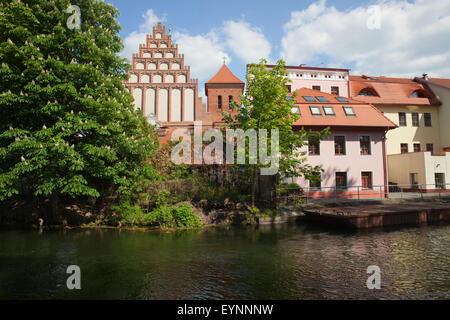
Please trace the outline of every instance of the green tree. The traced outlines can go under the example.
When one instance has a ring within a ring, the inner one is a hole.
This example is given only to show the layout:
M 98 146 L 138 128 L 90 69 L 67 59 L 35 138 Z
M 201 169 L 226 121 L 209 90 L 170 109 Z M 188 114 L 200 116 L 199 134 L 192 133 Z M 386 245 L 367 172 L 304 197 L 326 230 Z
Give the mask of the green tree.
M 250 64 L 246 75 L 247 85 L 245 93 L 241 97 L 241 105 L 232 102 L 232 108 L 238 111 L 234 116 L 228 112 L 223 112 L 225 122 L 229 128 L 247 130 L 252 129 L 256 130 L 265 129 L 270 133 L 271 129 L 279 129 L 279 167 L 276 181 L 280 181 L 280 178 L 285 178 L 303 176 L 307 179 L 320 180 L 321 166 L 312 166 L 306 163 L 306 152 L 299 150 L 307 143 L 308 139 L 313 140 L 320 139 L 328 135 L 329 130 L 315 131 L 308 131 L 301 129 L 294 129 L 292 124 L 300 118 L 299 114 L 291 112 L 295 102 L 296 92 L 290 95 L 287 88 L 289 81 L 284 61 L 278 61 L 276 66 L 271 69 L 265 67 L 267 61 L 262 58 L 259 64 Z M 254 205 L 255 196 L 259 192 L 260 168 L 270 166 L 261 164 L 258 160 L 257 164 L 247 165 L 252 179 L 252 204 Z M 249 149 L 246 143 L 245 152 L 247 162 L 249 159 Z M 269 138 L 267 149 L 271 150 L 271 142 Z M 260 141 L 258 135 L 258 146 Z
M 18 194 L 20 188 L 26 188 L 33 196 L 50 197 L 54 213 L 58 212 L 58 205 L 62 197 L 98 196 L 112 192 L 132 197 L 144 183 L 156 177 L 155 169 L 147 162 L 158 145 L 156 132 L 145 120 L 139 111 L 135 111 L 132 105 L 132 97 L 123 85 L 130 65 L 117 54 L 124 48 L 118 33 L 121 28 L 117 20 L 118 10 L 104 2 L 89 0 L 13 0 L 0 5 L 0 201 Z M 79 6 L 81 15 L 81 28 L 68 28 L 67 20 L 75 13 L 66 13 L 69 4 Z

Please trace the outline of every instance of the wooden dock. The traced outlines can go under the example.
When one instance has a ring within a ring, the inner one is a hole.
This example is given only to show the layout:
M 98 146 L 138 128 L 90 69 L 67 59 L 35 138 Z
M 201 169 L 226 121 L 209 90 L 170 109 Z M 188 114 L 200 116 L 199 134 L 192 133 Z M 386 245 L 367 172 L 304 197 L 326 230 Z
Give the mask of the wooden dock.
M 409 225 L 420 225 L 445 221 L 450 221 L 450 202 L 410 202 L 406 203 L 372 204 L 361 206 L 319 207 L 304 208 L 303 211 L 306 220 L 331 224 L 350 228 L 363 229 L 381 227 Z

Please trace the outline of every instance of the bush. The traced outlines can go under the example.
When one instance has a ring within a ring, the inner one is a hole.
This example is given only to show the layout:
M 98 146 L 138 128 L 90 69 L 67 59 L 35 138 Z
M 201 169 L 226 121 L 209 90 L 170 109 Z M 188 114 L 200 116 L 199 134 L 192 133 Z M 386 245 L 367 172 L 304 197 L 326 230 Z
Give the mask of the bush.
M 142 224 L 142 219 L 144 218 L 144 214 L 142 210 L 138 204 L 132 205 L 127 201 L 122 203 L 118 205 L 112 206 L 112 210 L 116 212 L 120 217 L 120 221 L 122 225 L 132 225 L 130 226 L 138 225 Z M 110 220 L 111 222 L 116 221 L 117 221 L 115 218 Z
M 177 207 L 173 207 L 173 217 L 178 227 L 193 228 L 202 226 L 202 222 L 200 218 L 194 213 L 189 205 L 185 203 L 184 203 Z
M 150 226 L 154 225 L 158 225 L 163 228 L 171 228 L 175 227 L 194 228 L 202 226 L 202 222 L 198 216 L 193 212 L 188 204 L 184 203 L 177 207 L 175 206 L 162 205 L 145 215 L 142 220 L 144 225 Z

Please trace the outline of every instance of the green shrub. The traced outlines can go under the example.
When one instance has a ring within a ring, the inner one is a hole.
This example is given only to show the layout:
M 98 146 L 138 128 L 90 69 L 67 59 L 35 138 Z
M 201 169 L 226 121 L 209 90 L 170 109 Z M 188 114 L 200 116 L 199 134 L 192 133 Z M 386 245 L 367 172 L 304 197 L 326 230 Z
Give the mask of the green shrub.
M 189 205 L 185 203 L 184 203 L 177 207 L 173 207 L 172 211 L 173 217 L 178 227 L 193 228 L 202 226 L 202 222 L 200 218 L 194 213 Z
M 113 206 L 112 205 L 112 210 L 116 212 L 120 217 L 120 221 L 122 225 L 129 225 L 133 226 L 136 225 L 140 225 L 144 216 L 144 214 L 142 210 L 138 204 L 132 205 L 127 201 L 120 204 Z
M 157 225 L 163 228 L 183 227 L 186 228 L 194 228 L 202 226 L 202 222 L 198 216 L 193 212 L 188 204 L 184 203 L 177 207 L 175 206 L 162 205 L 150 212 L 145 215 L 142 220 L 143 224 L 148 226 Z

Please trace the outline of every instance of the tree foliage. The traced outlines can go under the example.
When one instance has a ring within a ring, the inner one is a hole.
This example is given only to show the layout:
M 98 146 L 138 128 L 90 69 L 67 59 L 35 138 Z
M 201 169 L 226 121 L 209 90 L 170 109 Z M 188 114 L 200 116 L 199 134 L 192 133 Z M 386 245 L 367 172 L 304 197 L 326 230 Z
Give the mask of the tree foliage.
M 72 197 L 87 196 L 98 197 L 108 190 L 131 196 L 145 183 L 156 177 L 155 169 L 147 162 L 158 146 L 157 137 L 153 127 L 149 126 L 139 111 L 134 110 L 131 96 L 123 84 L 130 65 L 117 54 L 124 48 L 118 33 L 121 28 L 117 21 L 118 10 L 104 2 L 89 0 L 14 0 L 1 3 L 0 11 L 0 201 L 19 193 L 19 188 L 25 188 L 35 196 L 55 196 L 66 195 Z M 81 30 L 70 30 L 66 24 L 71 14 L 65 12 L 69 5 L 77 5 L 81 10 Z

